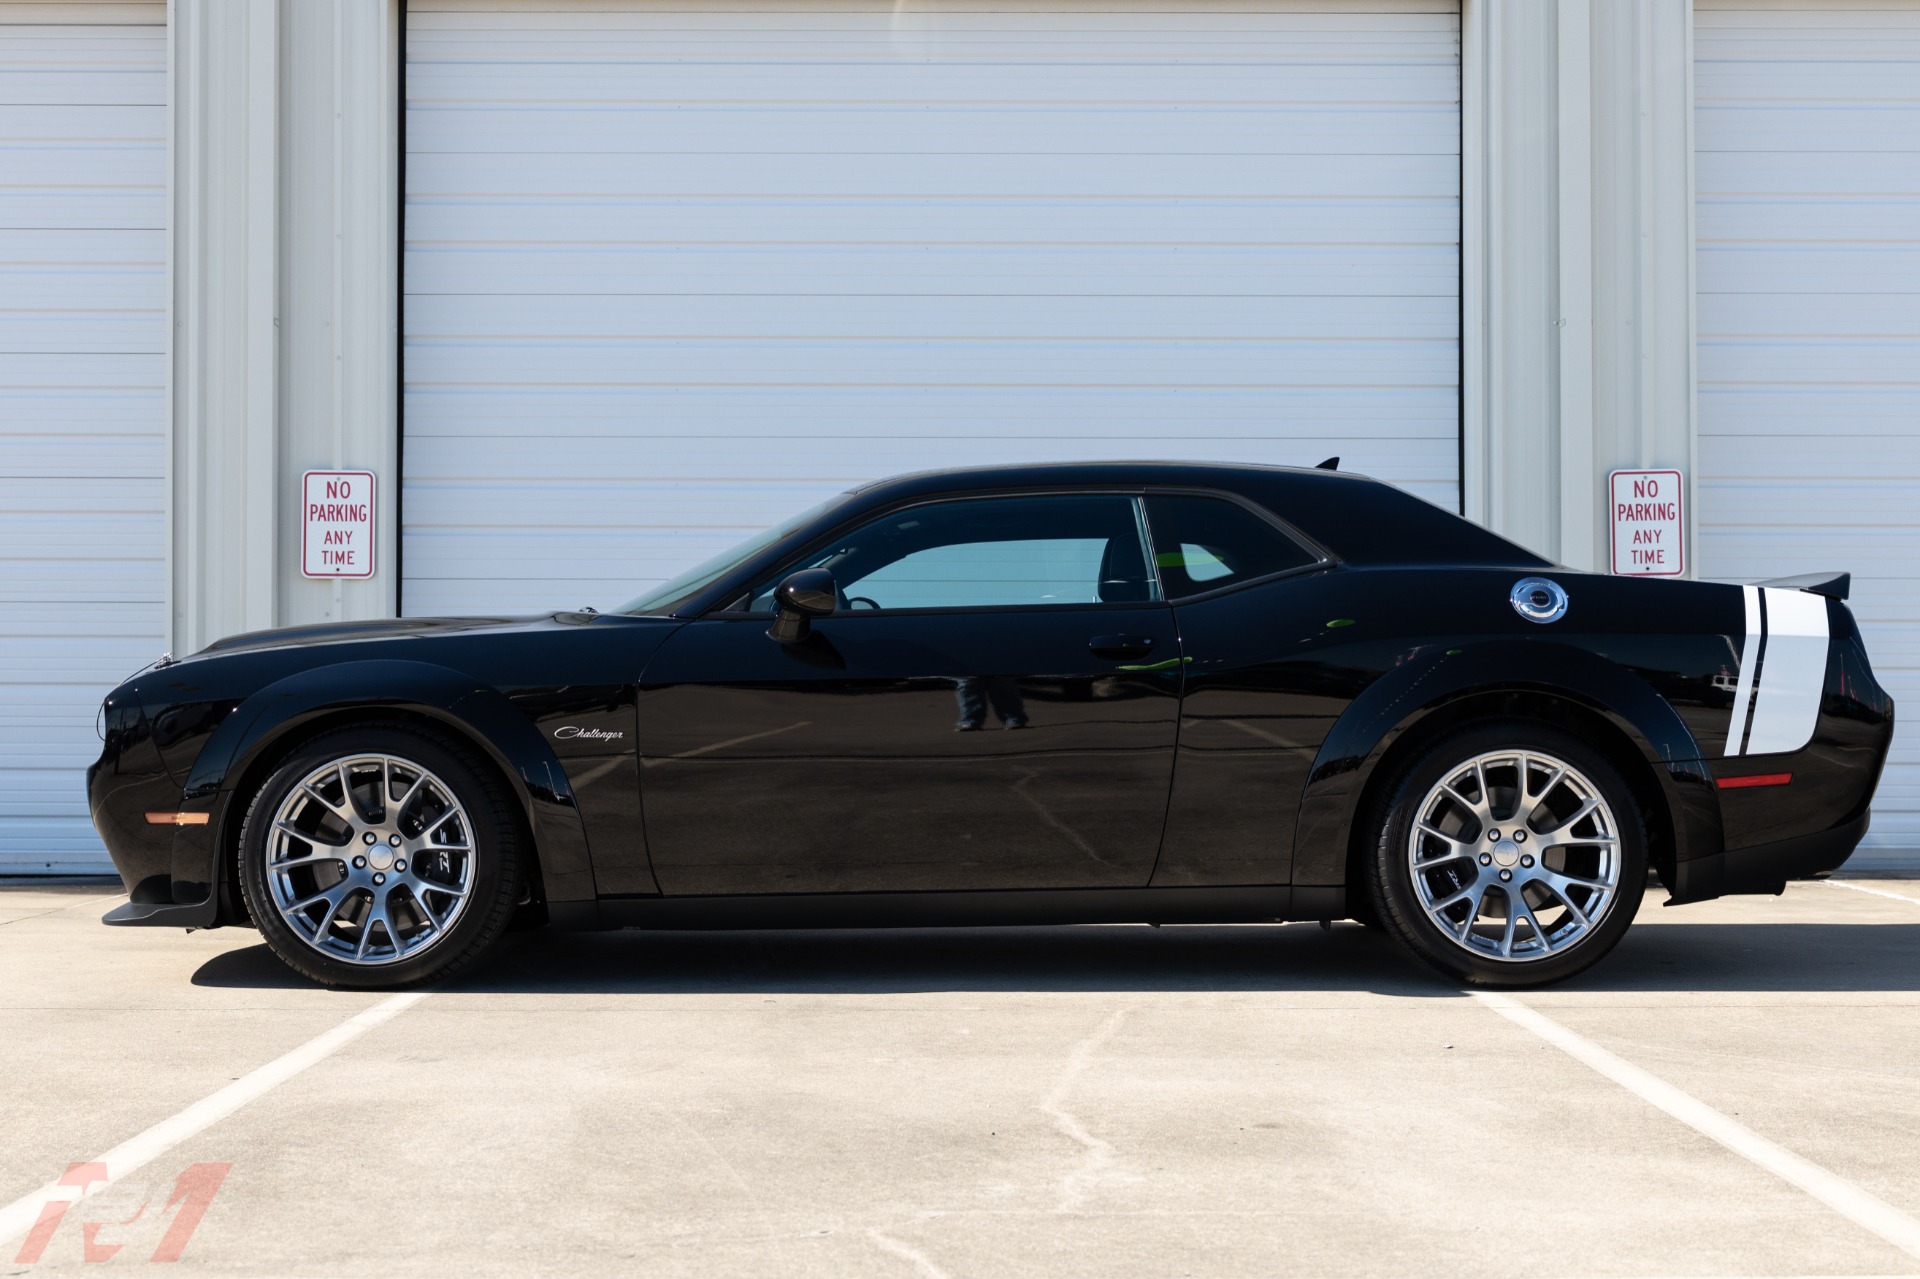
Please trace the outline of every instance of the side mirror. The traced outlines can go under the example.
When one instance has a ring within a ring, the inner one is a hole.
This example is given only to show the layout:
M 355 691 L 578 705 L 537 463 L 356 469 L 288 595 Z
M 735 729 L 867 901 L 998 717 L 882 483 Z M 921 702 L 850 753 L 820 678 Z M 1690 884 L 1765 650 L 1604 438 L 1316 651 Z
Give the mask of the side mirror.
M 838 600 L 837 583 L 829 570 L 816 568 L 797 571 L 780 583 L 774 591 L 775 619 L 768 631 L 769 637 L 784 644 L 795 644 L 806 638 L 813 618 L 829 616 L 836 611 Z

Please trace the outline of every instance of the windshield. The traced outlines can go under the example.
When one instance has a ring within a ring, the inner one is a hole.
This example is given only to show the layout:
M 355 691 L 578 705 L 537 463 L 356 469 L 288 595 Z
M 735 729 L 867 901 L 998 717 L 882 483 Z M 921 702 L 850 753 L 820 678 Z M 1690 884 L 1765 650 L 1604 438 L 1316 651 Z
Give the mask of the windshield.
M 846 499 L 843 493 L 814 506 L 782 523 L 756 535 L 672 578 L 617 609 L 624 614 L 669 614 L 680 604 L 703 591 L 758 554 L 807 525 Z

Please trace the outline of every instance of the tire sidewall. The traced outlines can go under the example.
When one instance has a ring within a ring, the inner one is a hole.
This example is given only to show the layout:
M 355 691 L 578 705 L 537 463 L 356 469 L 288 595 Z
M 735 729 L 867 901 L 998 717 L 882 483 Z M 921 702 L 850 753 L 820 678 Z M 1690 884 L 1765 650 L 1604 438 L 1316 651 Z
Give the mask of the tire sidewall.
M 239 877 L 251 916 L 276 955 L 294 969 L 325 985 L 380 988 L 409 986 L 439 976 L 488 948 L 504 928 L 519 894 L 520 877 L 513 821 L 499 786 L 462 750 L 435 735 L 397 726 L 334 729 L 296 746 L 280 762 L 252 798 L 237 846 Z M 359 754 L 390 754 L 420 764 L 450 787 L 468 815 L 474 851 L 471 898 L 447 935 L 417 954 L 387 964 L 359 965 L 341 962 L 314 949 L 280 915 L 267 879 L 268 833 L 280 805 L 305 777 L 331 760 Z
M 1519 720 L 1476 725 L 1451 733 L 1415 757 L 1384 790 L 1384 800 L 1373 816 L 1375 837 L 1369 869 L 1369 898 L 1389 932 L 1419 959 L 1449 976 L 1471 984 L 1514 988 L 1552 983 L 1581 972 L 1605 956 L 1630 927 L 1642 901 L 1646 885 L 1648 842 L 1644 813 L 1618 769 L 1605 756 L 1569 734 L 1541 723 Z M 1407 845 L 1417 807 L 1439 780 L 1475 754 L 1523 748 L 1557 756 L 1586 776 L 1603 795 L 1618 824 L 1620 876 L 1613 903 L 1599 925 L 1564 950 L 1541 960 L 1516 963 L 1502 962 L 1473 955 L 1443 934 L 1421 905 L 1407 861 Z

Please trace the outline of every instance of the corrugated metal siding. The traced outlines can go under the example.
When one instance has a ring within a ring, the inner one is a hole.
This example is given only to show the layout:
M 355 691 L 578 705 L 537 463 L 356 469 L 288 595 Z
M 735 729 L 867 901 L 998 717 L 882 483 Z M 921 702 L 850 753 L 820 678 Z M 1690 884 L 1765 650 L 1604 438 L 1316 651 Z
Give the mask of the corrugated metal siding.
M 411 0 L 408 33 L 404 606 L 412 614 L 610 605 L 835 490 L 893 472 L 941 465 L 1093 457 L 1186 457 L 1312 464 L 1329 454 L 1451 506 L 1457 497 L 1459 18 L 1452 3 L 1049 3 L 1029 5 L 851 3 L 558 5 Z
M 1698 548 L 1703 575 L 1741 581 L 1818 569 L 1852 569 L 1854 601 L 1877 672 L 1902 705 L 1903 721 L 1878 799 L 1869 847 L 1920 849 L 1920 416 L 1920 3 L 1871 6 L 1695 4 L 1700 462 Z
M 156 3 L 145 24 L 57 25 L 54 5 L 34 6 L 34 22 L 12 20 L 0 4 L 0 708 L 0 873 L 111 870 L 88 819 L 81 774 L 99 752 L 93 715 L 104 692 L 161 651 L 165 633 L 166 10 Z M 81 24 L 98 6 L 79 6 L 73 16 Z

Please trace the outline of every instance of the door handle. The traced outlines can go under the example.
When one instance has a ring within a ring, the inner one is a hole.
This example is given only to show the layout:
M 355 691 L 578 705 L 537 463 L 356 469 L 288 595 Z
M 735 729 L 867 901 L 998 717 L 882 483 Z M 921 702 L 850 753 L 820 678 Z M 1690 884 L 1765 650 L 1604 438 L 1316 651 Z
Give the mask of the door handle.
M 1151 652 L 1154 647 L 1154 641 L 1151 637 L 1134 635 L 1102 635 L 1093 637 L 1089 643 L 1089 650 L 1097 656 L 1118 660 L 1143 656 Z

